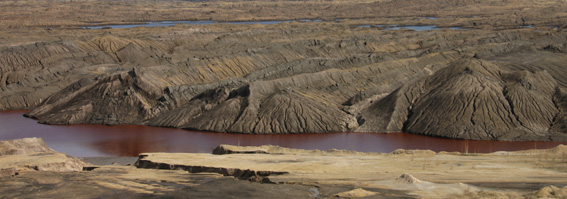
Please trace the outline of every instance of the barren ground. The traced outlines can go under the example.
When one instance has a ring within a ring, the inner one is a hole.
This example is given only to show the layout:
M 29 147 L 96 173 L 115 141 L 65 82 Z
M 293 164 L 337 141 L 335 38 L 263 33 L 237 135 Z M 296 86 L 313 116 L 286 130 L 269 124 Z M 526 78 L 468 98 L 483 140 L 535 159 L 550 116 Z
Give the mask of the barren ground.
M 99 165 L 89 165 L 48 149 L 41 140 L 29 139 L 0 143 L 5 153 L 16 146 L 21 149 L 1 156 L 1 172 L 14 168 L 17 174 L 2 173 L 0 191 L 5 198 L 26 198 L 38 196 L 46 198 L 74 197 L 95 198 L 103 197 L 156 198 L 168 197 L 279 198 L 325 198 L 329 197 L 404 198 L 453 198 L 457 197 L 474 198 L 529 198 L 552 197 L 562 198 L 566 196 L 565 180 L 567 176 L 567 148 L 563 145 L 551 149 L 510 152 L 498 152 L 486 154 L 468 154 L 453 152 L 436 153 L 422 150 L 398 150 L 390 154 L 367 153 L 335 150 L 325 151 L 300 150 L 274 146 L 244 147 L 225 145 L 219 146 L 212 154 L 192 153 L 143 153 L 133 167 L 132 160 L 122 158 L 84 159 Z M 81 171 L 69 165 L 80 165 L 86 168 Z
M 269 1 L 113 1 L 91 0 L 67 2 L 61 1 L 29 0 L 25 1 L 0 1 L 0 110 L 31 109 L 26 115 L 50 124 L 135 124 L 223 132 L 264 134 L 269 133 L 381 132 L 402 132 L 463 139 L 516 140 L 567 140 L 567 32 L 567 2 L 552 0 L 487 0 Z M 143 154 L 137 168 L 129 166 L 102 166 L 91 171 L 80 171 L 80 167 L 94 168 L 76 159 L 45 149 L 27 151 L 15 146 L 1 157 L 0 194 L 8 198 L 130 197 L 291 198 L 332 197 L 376 197 L 473 198 L 566 197 L 567 161 L 565 146 L 544 150 L 482 154 L 436 153 L 425 151 L 400 151 L 390 154 L 367 154 L 345 151 L 306 151 L 273 147 L 252 148 L 257 154 Z M 167 27 L 91 30 L 81 26 L 140 23 L 147 21 L 181 20 L 252 21 L 253 20 L 322 19 L 311 23 L 179 25 Z M 439 30 L 413 31 L 408 29 L 388 30 L 389 26 L 435 25 Z M 209 171 L 205 173 L 190 173 L 186 171 Z M 233 147 L 235 151 L 251 149 Z
M 419 1 L 406 0 L 402 1 L 277 1 L 273 2 L 255 1 L 80 1 L 76 2 L 28 1 L 3 1 L 0 41 L 0 110 L 31 109 L 26 115 L 48 124 L 135 124 L 220 132 L 261 134 L 351 132 L 402 132 L 462 139 L 529 141 L 567 140 L 567 119 L 565 55 L 567 39 L 564 29 L 566 4 L 562 1 L 447 1 L 437 0 Z M 127 24 L 149 21 L 190 19 L 228 21 L 322 19 L 320 22 L 290 22 L 278 24 L 220 24 L 118 29 L 81 29 L 86 25 Z M 437 26 L 436 30 L 414 31 L 406 28 L 388 29 L 402 25 Z

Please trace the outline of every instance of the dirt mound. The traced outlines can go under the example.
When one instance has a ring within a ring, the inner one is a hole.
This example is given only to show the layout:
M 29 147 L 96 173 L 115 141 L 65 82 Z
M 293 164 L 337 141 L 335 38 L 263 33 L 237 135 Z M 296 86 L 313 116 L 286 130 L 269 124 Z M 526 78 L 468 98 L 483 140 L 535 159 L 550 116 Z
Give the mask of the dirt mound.
M 542 188 L 534 193 L 528 196 L 528 198 L 567 198 L 567 187 L 562 187 L 562 188 L 554 186 L 550 185 L 552 186 L 547 186 Z
M 45 143 L 41 138 L 24 138 L 22 139 L 2 141 L 0 143 L 0 156 L 7 155 L 14 155 L 36 153 L 54 153 L 55 151 L 48 147 Z
M 536 139 L 543 135 L 550 135 L 548 131 L 555 117 L 559 112 L 553 100 L 558 83 L 545 71 L 539 71 L 534 73 L 525 71 L 511 72 L 503 70 L 498 66 L 484 60 L 472 59 L 464 59 L 449 66 L 426 78 L 402 87 L 383 99 L 375 103 L 363 112 L 363 119 L 370 122 L 368 124 L 382 124 L 374 127 L 388 131 L 398 130 L 412 133 L 464 139 L 524 140 Z M 377 121 L 385 118 L 385 121 Z
M 143 76 L 138 76 L 136 70 L 131 71 L 118 74 L 99 79 L 85 79 L 76 83 L 64 90 L 49 98 L 45 102 L 46 105 L 25 114 L 29 117 L 39 118 L 39 122 L 45 123 L 66 124 L 88 123 L 105 124 L 110 124 L 131 123 L 149 117 L 152 113 L 151 109 L 153 105 L 162 94 L 158 80 L 147 78 Z M 122 107 L 134 107 L 139 107 L 136 109 L 122 109 Z M 96 95 L 96 100 L 91 99 Z M 51 117 L 44 117 L 47 115 Z
M 561 145 L 563 144 L 559 145 L 553 148 L 549 149 L 550 152 L 554 154 L 567 154 L 567 145 Z
M 421 182 L 420 180 L 416 178 L 411 175 L 407 174 L 402 174 L 400 177 L 396 178 L 396 183 L 405 184 L 415 184 Z
M 130 43 L 115 53 L 117 57 L 121 63 L 134 63 L 140 61 L 144 61 L 144 60 L 151 55 L 149 55 L 136 47 L 133 43 Z
M 51 148 L 47 147 L 41 138 L 25 138 L 14 140 L 4 141 L 0 142 L 0 177 L 9 176 L 13 176 L 20 171 L 25 170 L 50 171 L 82 171 L 84 166 L 90 166 L 89 164 L 85 163 L 78 159 L 55 151 Z
M 92 39 L 86 44 L 92 49 L 97 49 L 101 51 L 110 53 L 114 53 L 122 49 L 132 42 L 131 40 L 126 39 L 114 36 L 109 34 L 104 34 L 106 35 L 99 36 Z
M 237 94 L 232 98 L 228 98 L 222 103 L 191 121 L 185 128 L 198 129 L 204 129 L 216 131 L 243 132 L 258 133 L 258 134 L 269 133 L 313 133 L 345 131 L 347 125 L 340 121 L 347 117 L 346 114 L 337 109 L 333 109 L 318 101 L 305 96 L 293 91 L 277 91 L 267 96 L 259 96 L 252 92 L 249 96 L 244 96 Z M 220 118 L 216 120 L 211 120 L 208 118 Z
M 335 197 L 355 198 L 372 196 L 378 194 L 375 192 L 373 192 L 365 190 L 361 188 L 358 188 L 353 190 L 339 193 L 334 195 L 336 196 Z

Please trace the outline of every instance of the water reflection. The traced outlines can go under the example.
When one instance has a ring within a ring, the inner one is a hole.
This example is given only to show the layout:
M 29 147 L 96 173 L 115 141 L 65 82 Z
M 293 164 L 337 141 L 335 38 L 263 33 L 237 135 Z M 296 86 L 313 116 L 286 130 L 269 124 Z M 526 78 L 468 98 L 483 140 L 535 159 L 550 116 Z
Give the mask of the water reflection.
M 389 153 L 399 148 L 408 149 L 430 149 L 436 151 L 458 151 L 481 152 L 508 151 L 539 148 L 550 148 L 562 143 L 560 142 L 509 142 L 487 141 L 473 141 L 444 139 L 401 133 L 384 134 L 368 133 L 338 133 L 322 134 L 258 135 L 232 134 L 188 131 L 179 129 L 125 125 L 117 126 L 89 125 L 48 125 L 38 124 L 35 120 L 22 117 L 23 111 L 6 111 L 0 113 L 0 140 L 6 140 L 30 137 L 40 137 L 44 139 L 48 146 L 58 151 L 80 157 L 103 156 L 135 156 L 143 152 L 187 152 L 210 153 L 212 149 L 220 144 L 227 144 L 247 146 L 254 146 L 270 144 L 293 148 L 326 150 L 334 148 L 367 152 L 376 152 Z

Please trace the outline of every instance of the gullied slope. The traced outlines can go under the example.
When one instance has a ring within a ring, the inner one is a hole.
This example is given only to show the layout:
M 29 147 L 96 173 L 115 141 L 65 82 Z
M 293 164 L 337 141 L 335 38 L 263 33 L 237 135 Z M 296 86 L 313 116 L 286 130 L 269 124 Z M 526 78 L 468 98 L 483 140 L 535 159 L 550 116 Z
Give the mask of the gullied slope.
M 36 106 L 41 102 L 52 94 L 66 87 L 82 78 L 95 76 L 96 73 L 107 72 L 111 72 L 116 69 L 111 64 L 115 63 L 110 55 L 99 52 L 87 52 L 82 49 L 69 40 L 54 42 L 44 42 L 13 47 L 4 47 L 0 49 L 0 94 L 0 109 L 28 109 Z
M 293 34 L 280 30 L 286 26 L 271 30 L 250 30 L 227 34 L 209 41 L 205 45 L 207 50 L 181 39 L 175 42 L 182 45 L 174 48 L 172 54 L 159 54 L 160 50 L 145 49 L 144 44 L 156 42 L 121 38 L 111 35 L 103 35 L 79 44 L 83 50 L 101 52 L 111 57 L 123 68 L 112 73 L 83 79 L 56 93 L 26 115 L 45 123 L 64 124 L 89 123 L 104 124 L 138 124 L 226 132 L 253 133 L 314 133 L 348 131 L 358 127 L 354 114 L 343 110 L 343 103 L 368 88 L 383 93 L 390 92 L 411 77 L 422 77 L 459 57 L 455 52 L 424 53 L 425 49 L 421 49 L 410 40 L 396 43 L 363 33 L 364 39 L 356 37 L 336 38 L 320 35 L 321 39 L 310 39 L 313 33 L 297 27 L 298 33 Z M 271 42 L 269 47 L 264 47 L 266 42 Z M 314 29 L 323 32 L 329 31 L 325 29 Z M 149 65 L 159 63 L 164 65 Z
M 487 61 L 475 59 L 464 59 L 439 71 L 430 77 L 416 81 L 409 86 L 404 86 L 394 92 L 363 111 L 363 118 L 366 122 L 361 128 L 365 130 L 407 131 L 413 133 L 454 138 L 469 139 L 519 140 L 547 140 L 556 133 L 549 131 L 559 110 L 554 102 L 555 95 L 558 88 L 557 82 L 545 71 L 532 72 L 524 71 L 511 72 L 503 70 Z
M 49 124 L 76 124 L 80 123 L 148 125 L 223 132 L 266 134 L 277 133 L 316 133 L 354 131 L 367 132 L 406 132 L 455 138 L 513 140 L 567 140 L 565 88 L 562 47 L 567 43 L 565 34 L 557 30 L 506 29 L 496 32 L 489 29 L 415 31 L 357 27 L 354 22 L 336 22 L 306 23 L 292 22 L 272 25 L 244 25 L 218 24 L 199 27 L 184 25 L 162 28 L 137 28 L 129 30 L 69 30 L 69 33 L 81 33 L 71 39 L 3 48 L 2 82 L 0 96 L 0 109 L 34 108 L 25 115 Z M 542 55 L 538 63 L 526 64 L 528 58 L 516 59 L 505 58 L 531 54 Z M 549 42 L 557 43 L 551 48 Z
M 39 118 L 39 122 L 46 123 L 69 124 L 85 123 L 106 124 L 127 124 L 134 123 L 147 117 L 152 114 L 151 109 L 157 98 L 161 97 L 161 90 L 155 85 L 156 81 L 148 80 L 144 77 L 138 76 L 135 69 L 131 71 L 117 74 L 100 79 L 96 78 L 93 80 L 85 79 L 76 83 L 52 96 L 46 100 L 46 105 L 29 112 L 26 115 Z M 124 109 L 124 107 L 138 107 L 135 109 Z M 102 115 L 106 117 L 96 117 Z
M 253 133 L 307 133 L 338 132 L 347 130 L 345 121 L 349 116 L 337 108 L 328 107 L 317 101 L 304 96 L 296 92 L 284 90 L 275 92 L 266 96 L 259 96 L 254 93 L 247 96 L 240 96 L 236 93 L 236 97 L 230 98 L 212 109 L 196 118 L 183 127 L 194 129 L 210 129 L 214 131 L 221 131 Z M 209 118 L 220 118 L 215 120 Z

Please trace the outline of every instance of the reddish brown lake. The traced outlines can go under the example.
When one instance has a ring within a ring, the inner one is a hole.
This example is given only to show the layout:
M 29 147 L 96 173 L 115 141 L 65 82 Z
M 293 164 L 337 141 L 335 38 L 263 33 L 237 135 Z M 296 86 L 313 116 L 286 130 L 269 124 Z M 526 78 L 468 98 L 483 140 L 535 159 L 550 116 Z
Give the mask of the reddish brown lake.
M 195 152 L 210 153 L 212 149 L 220 144 L 227 144 L 249 146 L 254 146 L 270 144 L 293 148 L 326 150 L 335 148 L 336 149 L 354 150 L 364 152 L 377 152 L 388 153 L 400 148 L 405 149 L 429 149 L 435 151 L 465 151 L 467 147 L 469 152 L 479 152 L 512 151 L 516 150 L 550 148 L 567 142 L 512 142 L 453 140 L 401 133 L 382 134 L 378 133 L 346 133 L 312 134 L 260 135 L 253 135 L 218 133 L 198 132 L 178 129 L 127 125 L 117 126 L 91 125 L 47 125 L 39 124 L 34 120 L 22 116 L 25 111 L 5 111 L 0 113 L 0 140 L 6 140 L 30 137 L 42 137 L 48 146 L 60 152 L 79 157 L 110 156 L 135 156 L 143 152 Z

